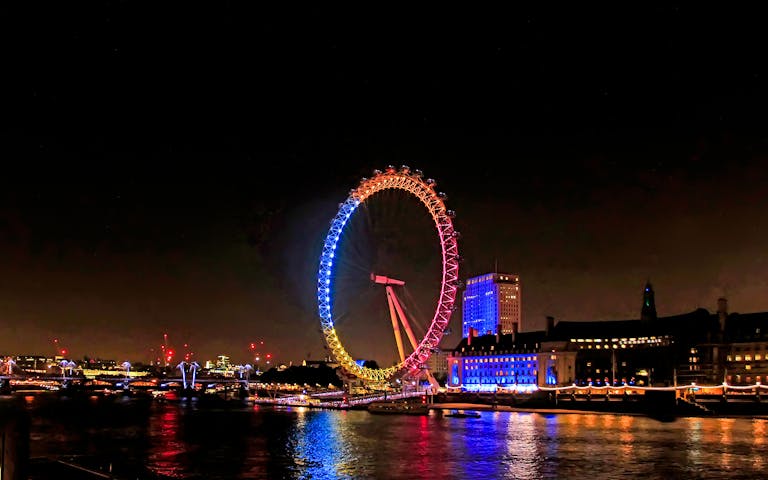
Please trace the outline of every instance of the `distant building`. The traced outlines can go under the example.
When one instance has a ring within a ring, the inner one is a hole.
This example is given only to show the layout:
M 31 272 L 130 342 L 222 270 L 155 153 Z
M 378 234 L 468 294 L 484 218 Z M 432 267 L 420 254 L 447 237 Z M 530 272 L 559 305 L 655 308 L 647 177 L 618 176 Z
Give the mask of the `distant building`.
M 231 366 L 230 357 L 226 355 L 220 355 L 218 356 L 217 357 L 216 363 L 215 365 L 217 370 L 227 370 Z
M 712 314 L 702 308 L 683 314 L 661 317 L 657 316 L 653 289 L 649 281 L 643 289 L 643 302 L 638 319 L 595 321 L 562 321 L 555 324 L 554 317 L 547 317 L 547 328 L 543 331 L 521 333 L 474 335 L 473 329 L 452 351 L 448 358 L 448 387 L 470 391 L 524 390 L 549 385 L 631 385 L 672 386 L 693 384 L 746 386 L 768 383 L 768 311 L 745 314 L 728 313 L 727 299 L 718 299 L 716 313 Z
M 13 358 L 17 367 L 28 372 L 40 373 L 43 374 L 47 373 L 51 366 L 58 366 L 58 363 L 55 358 L 51 356 L 29 355 L 19 355 Z
M 522 331 L 522 324 L 521 289 L 518 275 L 501 273 L 489 273 L 467 279 L 462 298 L 462 337 L 466 338 L 474 331 L 479 336 L 490 334 L 506 335 Z
M 724 317 L 724 327 L 722 331 L 722 342 L 711 346 L 705 345 L 700 348 L 701 352 L 722 361 L 722 368 L 715 370 L 716 374 L 721 380 L 733 385 L 743 385 L 764 384 L 768 383 L 768 312 L 762 312 L 745 314 L 733 313 L 728 315 L 725 300 L 721 299 L 722 304 L 718 314 Z M 716 353 L 709 353 L 712 347 L 718 348 Z M 706 363 L 703 369 L 708 370 Z
M 438 378 L 446 378 L 448 371 L 448 356 L 452 353 L 452 349 L 436 348 L 431 354 L 427 361 L 427 367 L 434 376 Z
M 119 368 L 117 360 L 94 358 L 90 358 L 85 362 L 83 362 L 83 368 L 105 370 L 114 370 Z
M 337 361 L 329 356 L 322 360 L 312 360 L 306 359 L 302 361 L 302 366 L 305 366 L 317 368 L 324 366 L 331 368 L 335 368 L 339 366 Z

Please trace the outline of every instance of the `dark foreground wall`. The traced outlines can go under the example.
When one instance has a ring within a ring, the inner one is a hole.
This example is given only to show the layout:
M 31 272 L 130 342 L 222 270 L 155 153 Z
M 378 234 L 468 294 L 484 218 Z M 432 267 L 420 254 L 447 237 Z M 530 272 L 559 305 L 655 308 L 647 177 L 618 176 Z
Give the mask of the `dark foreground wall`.
M 28 479 L 29 453 L 29 415 L 22 405 L 18 404 L 15 398 L 6 398 L 0 397 L 0 480 L 24 480 Z

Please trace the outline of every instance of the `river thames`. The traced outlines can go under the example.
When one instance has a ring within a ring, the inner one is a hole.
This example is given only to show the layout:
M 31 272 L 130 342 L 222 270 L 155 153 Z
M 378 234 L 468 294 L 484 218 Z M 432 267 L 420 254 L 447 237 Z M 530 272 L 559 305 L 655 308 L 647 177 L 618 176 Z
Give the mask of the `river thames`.
M 95 397 L 51 401 L 37 395 L 24 398 L 30 415 L 30 454 L 34 479 L 46 477 L 40 462 L 44 458 L 59 459 L 113 475 L 117 479 L 500 479 L 642 478 L 647 479 L 766 478 L 768 420 L 743 418 L 679 418 L 671 423 L 640 416 L 589 414 L 543 414 L 484 410 L 479 418 L 451 418 L 433 410 L 428 416 L 378 415 L 363 411 L 328 410 L 293 407 L 197 408 L 191 404 L 147 402 L 128 398 L 108 401 Z

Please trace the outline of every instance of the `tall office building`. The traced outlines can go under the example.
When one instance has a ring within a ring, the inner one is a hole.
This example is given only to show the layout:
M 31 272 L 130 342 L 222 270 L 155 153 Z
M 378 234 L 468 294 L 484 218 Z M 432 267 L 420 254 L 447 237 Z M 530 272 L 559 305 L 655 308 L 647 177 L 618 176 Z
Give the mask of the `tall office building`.
M 470 329 L 474 329 L 476 335 L 495 334 L 509 334 L 521 331 L 521 293 L 519 276 L 514 274 L 494 273 L 490 273 L 468 279 L 463 295 L 462 337 L 469 337 Z

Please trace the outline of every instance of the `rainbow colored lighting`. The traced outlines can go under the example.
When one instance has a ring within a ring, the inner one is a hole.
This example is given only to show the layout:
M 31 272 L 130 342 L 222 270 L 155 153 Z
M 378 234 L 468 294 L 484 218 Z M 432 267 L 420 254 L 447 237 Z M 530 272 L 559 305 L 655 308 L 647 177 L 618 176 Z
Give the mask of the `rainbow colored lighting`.
M 318 311 L 325 339 L 336 361 L 351 374 L 359 378 L 372 381 L 385 381 L 419 369 L 428 359 L 433 348 L 438 346 L 450 319 L 458 287 L 458 268 L 459 258 L 457 242 L 458 233 L 454 230 L 452 219 L 454 212 L 446 209 L 443 195 L 434 191 L 435 183 L 432 179 L 423 180 L 420 172 L 404 166 L 398 170 L 390 166 L 383 172 L 376 170 L 372 178 L 363 178 L 357 188 L 351 190 L 349 197 L 342 203 L 332 222 L 324 243 L 319 265 L 317 284 Z M 442 271 L 441 292 L 431 325 L 414 352 L 399 364 L 384 369 L 373 369 L 359 365 L 346 351 L 337 335 L 334 325 L 332 302 L 333 287 L 332 282 L 333 260 L 337 252 L 337 246 L 344 227 L 359 205 L 376 193 L 388 189 L 399 189 L 414 195 L 425 206 L 432 217 L 440 240 L 442 257 Z

